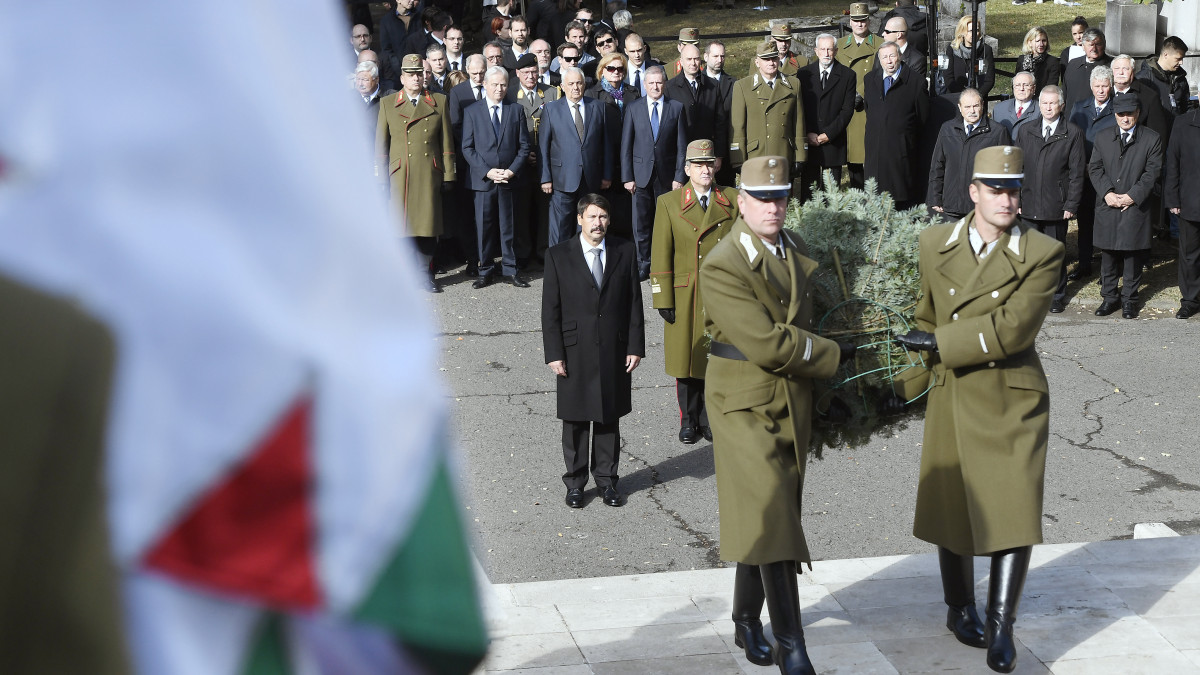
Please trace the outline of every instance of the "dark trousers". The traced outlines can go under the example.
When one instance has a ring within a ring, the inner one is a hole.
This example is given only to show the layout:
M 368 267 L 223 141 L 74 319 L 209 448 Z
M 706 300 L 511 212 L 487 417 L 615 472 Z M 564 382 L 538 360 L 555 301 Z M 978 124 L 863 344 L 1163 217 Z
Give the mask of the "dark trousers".
M 1101 294 L 1105 302 L 1115 302 L 1119 299 L 1124 303 L 1136 303 L 1144 265 L 1149 256 L 1149 250 L 1125 251 L 1102 250 L 1100 273 L 1099 277 Z M 1121 281 L 1120 295 L 1118 297 L 1118 281 Z
M 479 236 L 476 221 L 475 210 L 467 205 L 472 203 L 474 191 L 469 188 L 465 178 L 457 181 L 453 193 L 456 199 L 452 210 L 446 212 L 446 216 L 452 219 L 452 226 L 446 229 L 452 232 L 457 241 L 462 253 L 466 259 L 466 266 L 469 271 L 478 268 L 478 257 L 479 253 L 478 240 Z
M 680 417 L 681 427 L 688 426 L 695 428 L 709 425 L 707 413 L 704 402 L 704 396 L 705 380 L 701 378 L 677 378 L 677 397 L 680 410 Z
M 1078 231 L 1078 241 L 1079 269 L 1085 272 L 1090 272 L 1093 253 L 1093 231 L 1097 196 L 1089 180 L 1085 180 L 1079 211 L 1077 215 Z
M 548 228 L 548 246 L 553 246 L 574 236 L 578 233 L 579 229 L 577 217 L 577 202 L 587 191 L 582 185 L 579 190 L 572 192 L 562 191 L 555 189 L 551 195 Z
M 1065 244 L 1068 226 L 1068 220 L 1035 220 L 1029 219 L 1038 231 L 1054 238 L 1058 241 Z M 1059 282 L 1053 298 L 1055 300 L 1064 300 L 1067 285 L 1066 272 L 1067 265 L 1065 256 L 1064 256 L 1060 272 Z
M 514 249 L 514 228 L 515 216 L 514 195 L 515 189 L 492 185 L 488 190 L 474 190 L 475 219 L 478 224 L 478 247 L 479 271 L 481 275 L 490 275 L 495 273 L 495 258 L 498 252 L 501 256 L 501 269 L 504 276 L 513 276 L 516 272 L 516 257 Z
M 597 488 L 616 484 L 618 479 L 619 420 L 609 424 L 597 422 L 563 420 L 563 449 L 566 471 L 563 476 L 563 481 L 568 489 L 583 489 L 588 481 L 589 469 Z M 589 464 L 589 434 L 591 438 Z
M 1181 306 L 1192 310 L 1200 309 L 1200 221 L 1187 219 L 1181 216 L 1178 218 L 1179 252 L 1177 263 L 1178 267 L 1178 281 L 1181 294 Z
M 849 175 L 849 187 L 859 189 L 863 189 L 865 185 L 865 170 L 863 164 L 848 163 L 847 167 Z
M 543 258 L 548 241 L 547 227 L 549 219 L 549 206 L 551 197 L 543 192 L 540 185 L 534 181 L 528 180 L 514 190 L 514 209 L 515 213 L 514 232 L 514 250 L 518 263 L 526 262 Z M 530 174 L 538 175 L 534 169 Z
M 842 170 L 841 166 L 833 167 L 823 167 L 811 162 L 806 162 L 802 165 L 801 180 L 801 202 L 807 202 L 812 196 L 813 191 L 811 186 L 815 183 L 818 189 L 824 189 L 823 171 L 828 170 L 831 172 L 835 186 L 839 185 L 842 174 Z
M 664 189 L 659 183 L 657 169 L 652 176 L 646 188 L 636 187 L 633 196 L 633 214 L 632 221 L 634 240 L 636 246 L 638 262 L 639 278 L 645 280 L 649 277 L 653 226 L 656 202 L 659 196 L 670 190 L 670 184 Z

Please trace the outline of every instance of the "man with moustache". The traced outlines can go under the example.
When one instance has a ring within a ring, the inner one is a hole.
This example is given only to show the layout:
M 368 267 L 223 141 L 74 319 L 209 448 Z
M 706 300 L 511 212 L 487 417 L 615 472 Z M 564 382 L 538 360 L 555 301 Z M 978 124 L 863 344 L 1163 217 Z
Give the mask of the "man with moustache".
M 958 220 L 974 207 L 969 192 L 969 167 L 973 166 L 976 153 L 983 148 L 1009 144 L 1009 134 L 1003 125 L 991 123 L 985 112 L 985 105 L 979 91 L 972 88 L 966 88 L 960 94 L 958 105 L 960 118 L 946 122 L 941 128 L 935 145 L 930 172 L 927 199 L 927 205 L 946 220 Z
M 820 184 L 822 170 L 830 170 L 836 184 L 840 184 L 842 165 L 846 163 L 846 131 L 854 112 L 854 102 L 857 81 L 854 72 L 837 61 L 837 39 L 834 35 L 826 33 L 817 36 L 815 43 L 817 61 L 801 68 L 798 75 L 801 86 L 809 160 L 805 163 L 802 178 L 802 201 L 807 199 L 814 182 Z
M 847 128 L 846 160 L 850 187 L 860 189 L 864 186 L 865 137 L 866 117 L 864 104 L 865 80 L 875 65 L 875 54 L 883 41 L 869 31 L 870 9 L 866 2 L 855 2 L 850 7 L 849 14 L 850 34 L 845 36 L 838 45 L 837 60 L 855 72 L 856 82 L 855 111 Z

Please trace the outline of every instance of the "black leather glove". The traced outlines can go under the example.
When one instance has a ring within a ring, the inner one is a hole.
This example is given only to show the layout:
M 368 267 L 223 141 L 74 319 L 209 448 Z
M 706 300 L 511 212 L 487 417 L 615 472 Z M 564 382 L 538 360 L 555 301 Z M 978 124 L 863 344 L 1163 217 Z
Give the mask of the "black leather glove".
M 821 415 L 832 425 L 839 425 L 844 424 L 849 421 L 852 415 L 848 406 L 839 398 L 835 396 L 830 399 L 828 409 Z
M 895 393 L 892 393 L 887 395 L 878 402 L 877 408 L 877 412 L 880 417 L 888 417 L 902 415 L 905 411 L 907 403 L 904 399 Z
M 800 177 L 801 175 L 803 164 L 802 162 L 793 162 L 792 167 L 792 178 L 795 179 Z
M 903 335 L 897 337 L 894 339 L 910 351 L 925 351 L 936 352 L 938 349 L 935 334 L 913 329 Z
M 854 101 L 854 111 L 859 112 L 863 111 L 865 107 L 865 100 L 861 94 L 856 93 Z
M 841 342 L 837 342 L 840 350 L 839 366 L 854 358 L 854 356 L 858 347 L 855 343 Z
M 662 308 L 657 311 L 667 323 L 671 324 L 675 324 L 675 310 L 667 308 Z

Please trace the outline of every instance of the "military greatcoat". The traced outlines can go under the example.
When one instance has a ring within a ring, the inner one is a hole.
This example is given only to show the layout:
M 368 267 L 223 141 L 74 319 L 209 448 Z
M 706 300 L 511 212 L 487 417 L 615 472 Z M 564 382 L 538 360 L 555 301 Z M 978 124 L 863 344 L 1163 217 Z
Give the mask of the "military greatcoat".
M 706 405 L 713 434 L 720 517 L 720 550 L 721 558 L 754 565 L 788 560 L 807 563 L 811 559 L 802 528 L 802 490 L 810 440 L 812 403 L 811 379 L 832 377 L 838 367 L 840 352 L 837 343 L 810 333 L 812 302 L 809 284 L 817 263 L 806 256 L 805 242 L 785 229 L 786 261 L 773 255 L 740 217 L 700 267 L 700 291 L 704 297 L 705 325 L 714 341 L 734 346 L 747 360 L 710 357 L 706 378 Z
M 415 107 L 402 91 L 385 98 L 380 104 L 376 136 L 376 176 L 390 176 L 390 196 L 398 218 L 403 218 L 405 236 L 436 237 L 443 233 L 441 189 L 443 182 L 453 183 L 456 175 L 454 144 L 447 100 L 444 95 L 422 91 Z
M 737 81 L 733 87 L 730 117 L 732 125 L 730 148 L 730 159 L 736 167 L 754 157 L 772 155 L 785 157 L 788 162 L 801 162 L 806 159 L 805 130 L 800 85 L 796 78 L 778 74 L 773 88 L 758 73 Z
M 883 40 L 873 34 L 867 36 L 861 44 L 857 44 L 853 35 L 848 35 L 839 41 L 836 59 L 854 71 L 857 77 L 857 93 L 859 98 L 864 95 L 864 76 L 872 70 L 875 63 L 875 54 Z M 856 105 L 856 110 L 847 129 L 847 163 L 862 164 L 865 160 L 865 142 L 866 114 L 861 105 Z
M 701 208 L 690 181 L 680 189 L 661 195 L 657 201 L 652 243 L 650 285 L 654 309 L 675 309 L 675 322 L 664 326 L 665 368 L 667 374 L 676 378 L 704 378 L 708 360 L 708 342 L 705 336 L 704 320 L 697 278 L 700 264 L 722 238 L 727 235 L 738 214 L 736 200 L 737 190 L 713 185 L 706 211 Z
M 974 217 L 974 210 L 958 222 L 931 226 L 920 234 L 921 297 L 916 310 L 917 329 L 935 333 L 938 351 L 929 357 L 930 369 L 909 369 L 896 382 L 897 391 L 908 400 L 929 389 L 913 535 L 962 555 L 980 555 L 1042 542 L 1043 483 L 1049 420 L 1048 384 L 1034 345 L 1057 285 L 1064 253 L 1063 245 L 1019 220 L 998 240 L 991 253 L 978 262 L 968 241 L 968 229 Z

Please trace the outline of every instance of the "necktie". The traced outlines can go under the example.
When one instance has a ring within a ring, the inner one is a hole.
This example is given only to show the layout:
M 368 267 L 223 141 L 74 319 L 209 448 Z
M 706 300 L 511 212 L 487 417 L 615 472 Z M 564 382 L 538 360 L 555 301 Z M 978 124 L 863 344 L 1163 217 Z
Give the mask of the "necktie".
M 1126 147 L 1129 143 L 1129 139 L 1130 135 L 1128 131 L 1121 133 L 1121 138 L 1122 148 Z
M 828 70 L 822 70 L 821 75 L 821 87 L 823 91 L 827 86 L 828 74 Z
M 573 103 L 572 105 L 574 122 L 580 140 L 582 143 L 584 136 L 584 125 L 580 110 L 580 103 Z
M 779 260 L 785 260 L 784 241 L 782 237 L 780 237 L 776 249 L 776 255 Z
M 499 140 L 501 133 L 499 114 L 499 105 L 492 105 L 492 123 L 497 140 Z
M 1044 128 L 1044 141 L 1047 142 L 1050 140 L 1051 132 L 1051 127 L 1047 125 Z
M 450 70 L 453 71 L 457 71 L 458 69 L 458 63 L 456 62 L 451 62 L 450 65 Z
M 657 101 L 652 104 L 652 111 L 650 121 L 653 137 L 656 142 L 659 132 L 660 120 L 657 106 L 659 105 Z
M 603 273 L 603 267 L 601 259 L 601 249 L 597 248 L 591 248 L 590 252 L 593 256 L 590 268 L 591 273 L 598 289 L 602 285 Z
M 1022 115 L 1024 109 L 1023 105 L 1017 107 L 1016 112 L 1016 118 L 1019 119 Z
M 972 124 L 968 124 L 966 127 L 966 135 L 968 136 L 974 131 L 975 127 L 976 126 Z
M 885 97 L 892 86 L 894 81 L 892 76 L 885 76 L 883 83 L 883 93 Z
M 703 211 L 707 211 L 708 199 L 708 195 L 703 195 L 705 196 L 700 197 L 700 205 Z
M 640 69 L 637 70 L 635 70 L 633 86 L 638 89 L 640 93 L 645 94 L 641 87 Z
M 415 98 L 410 99 L 410 101 L 415 109 L 416 105 L 417 107 L 417 99 Z
M 694 79 L 691 83 L 691 87 L 693 98 L 697 98 L 698 84 Z
M 476 92 L 475 99 L 476 101 L 481 100 L 483 96 L 482 91 L 483 87 L 480 85 L 476 87 Z
M 773 80 L 771 80 L 767 82 L 769 86 L 772 90 L 774 87 L 775 81 Z

